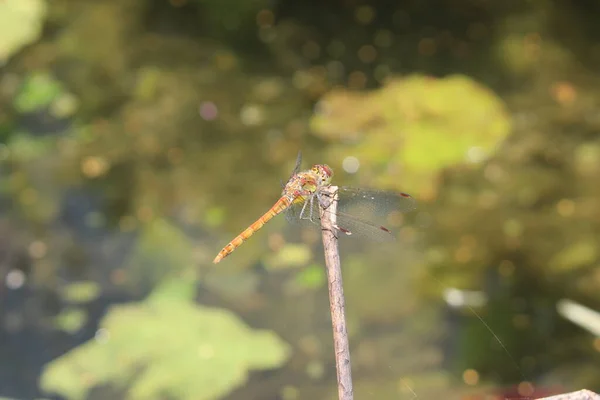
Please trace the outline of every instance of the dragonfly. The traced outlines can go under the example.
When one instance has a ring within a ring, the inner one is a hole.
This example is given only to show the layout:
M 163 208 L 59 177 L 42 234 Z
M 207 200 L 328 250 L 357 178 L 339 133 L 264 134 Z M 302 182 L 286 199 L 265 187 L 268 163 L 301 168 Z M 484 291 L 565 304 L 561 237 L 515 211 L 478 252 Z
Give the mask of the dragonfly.
M 288 221 L 292 223 L 307 223 L 320 226 L 320 210 L 327 212 L 328 205 L 332 201 L 330 193 L 324 189 L 330 188 L 334 172 L 327 164 L 317 164 L 304 171 L 300 170 L 302 155 L 299 151 L 294 171 L 284 186 L 280 197 L 271 208 L 230 242 L 218 253 L 212 263 L 218 263 L 228 256 L 268 222 L 276 216 L 284 212 Z M 335 199 L 338 203 L 335 218 L 337 231 L 347 236 L 354 235 L 377 241 L 386 241 L 395 240 L 395 236 L 391 229 L 377 223 L 364 215 L 372 216 L 378 214 L 386 219 L 396 213 L 408 212 L 416 208 L 416 203 L 413 197 L 406 193 L 380 190 L 376 190 L 348 187 L 338 187 L 335 192 Z

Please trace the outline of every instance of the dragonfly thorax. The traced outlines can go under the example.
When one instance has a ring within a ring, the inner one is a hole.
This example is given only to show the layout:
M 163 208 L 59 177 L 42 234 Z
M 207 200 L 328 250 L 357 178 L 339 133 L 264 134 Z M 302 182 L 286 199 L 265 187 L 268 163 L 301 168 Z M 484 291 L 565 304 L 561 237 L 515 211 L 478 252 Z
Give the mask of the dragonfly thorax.
M 315 193 L 318 188 L 320 178 L 310 171 L 304 171 L 292 176 L 285 186 L 281 194 L 295 203 L 302 202 Z

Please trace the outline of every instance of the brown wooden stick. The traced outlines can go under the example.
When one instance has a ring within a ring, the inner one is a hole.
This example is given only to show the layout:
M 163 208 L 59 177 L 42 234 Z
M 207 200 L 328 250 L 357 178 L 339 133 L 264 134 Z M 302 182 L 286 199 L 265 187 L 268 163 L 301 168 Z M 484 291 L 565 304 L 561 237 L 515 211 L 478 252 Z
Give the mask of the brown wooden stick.
M 578 391 L 549 397 L 538 399 L 539 400 L 600 400 L 600 395 L 585 389 Z
M 326 195 L 321 197 L 330 203 L 321 206 L 320 211 L 322 235 L 327 273 L 331 315 L 332 319 L 333 335 L 337 376 L 339 400 L 353 400 L 353 392 L 349 345 L 345 315 L 345 303 L 343 291 L 342 277 L 336 226 L 337 192 L 337 186 L 331 186 L 323 190 Z

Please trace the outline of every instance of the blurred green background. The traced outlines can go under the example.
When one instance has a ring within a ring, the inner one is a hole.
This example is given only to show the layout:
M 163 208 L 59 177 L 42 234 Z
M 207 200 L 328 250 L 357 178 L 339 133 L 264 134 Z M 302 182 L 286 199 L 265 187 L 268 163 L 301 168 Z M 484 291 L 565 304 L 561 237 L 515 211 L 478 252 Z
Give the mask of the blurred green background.
M 399 217 L 398 241 L 387 245 L 350 238 L 341 244 L 356 399 L 459 399 L 488 394 L 526 398 L 586 388 L 600 392 L 600 332 L 574 324 L 565 299 L 600 311 L 600 32 L 600 3 L 592 0 L 485 1 L 459 0 L 2 0 L 0 12 L 0 397 L 19 399 L 282 399 L 335 399 L 337 390 L 320 232 L 291 225 L 280 215 L 217 267 L 211 262 L 220 248 L 275 203 L 301 149 L 305 166 L 325 162 L 335 170 L 338 184 L 406 192 L 418 199 L 418 210 Z

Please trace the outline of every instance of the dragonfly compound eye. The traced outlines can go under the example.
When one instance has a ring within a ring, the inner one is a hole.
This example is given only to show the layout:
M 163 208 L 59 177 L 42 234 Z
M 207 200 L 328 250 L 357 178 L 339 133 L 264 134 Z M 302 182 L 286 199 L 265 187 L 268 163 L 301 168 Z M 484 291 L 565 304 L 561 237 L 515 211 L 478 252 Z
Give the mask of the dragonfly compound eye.
M 333 171 L 328 165 L 324 164 L 319 166 L 320 167 L 321 173 L 324 177 L 329 178 L 331 178 L 333 175 Z

